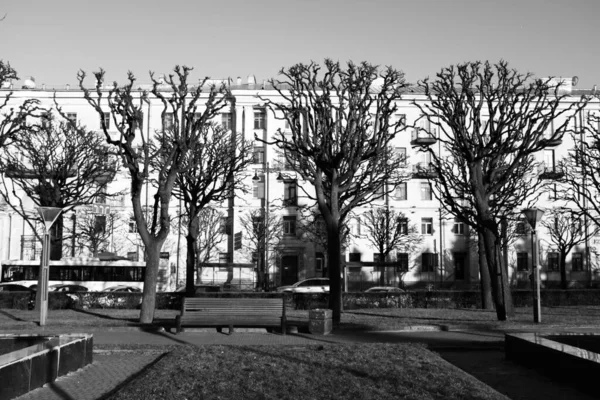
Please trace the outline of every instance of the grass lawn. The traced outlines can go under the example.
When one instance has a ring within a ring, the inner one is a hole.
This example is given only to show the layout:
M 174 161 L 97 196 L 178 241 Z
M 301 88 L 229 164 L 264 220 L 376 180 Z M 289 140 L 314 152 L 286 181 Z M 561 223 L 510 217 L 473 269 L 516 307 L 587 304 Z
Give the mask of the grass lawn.
M 410 344 L 373 344 L 331 345 L 317 346 L 211 346 L 195 347 L 181 346 L 170 352 L 115 394 L 109 399 L 307 399 L 452 399 L 508 399 L 502 395 L 446 361 L 421 345 Z

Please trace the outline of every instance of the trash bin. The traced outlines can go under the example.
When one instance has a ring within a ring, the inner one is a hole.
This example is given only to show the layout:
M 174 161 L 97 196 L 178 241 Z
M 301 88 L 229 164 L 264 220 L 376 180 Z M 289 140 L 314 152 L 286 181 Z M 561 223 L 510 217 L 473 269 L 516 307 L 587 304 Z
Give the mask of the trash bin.
M 312 334 L 317 334 L 326 335 L 332 332 L 332 310 L 326 309 L 315 309 L 309 311 L 309 332 Z

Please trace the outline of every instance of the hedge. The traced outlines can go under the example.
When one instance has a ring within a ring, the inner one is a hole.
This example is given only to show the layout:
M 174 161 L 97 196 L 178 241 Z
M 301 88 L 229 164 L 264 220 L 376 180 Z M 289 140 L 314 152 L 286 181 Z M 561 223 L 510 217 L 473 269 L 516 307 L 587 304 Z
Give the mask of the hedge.
M 374 308 L 479 308 L 481 303 L 480 291 L 470 290 L 464 291 L 448 290 L 421 290 L 402 293 L 373 293 L 357 292 L 343 293 L 343 309 Z M 142 293 L 96 292 L 81 292 L 77 293 L 49 292 L 49 309 L 81 308 L 86 309 L 102 308 L 133 309 L 140 308 Z M 274 298 L 283 296 L 288 309 L 306 310 L 328 307 L 329 295 L 325 293 L 313 294 L 284 294 L 272 292 L 257 293 L 247 292 L 196 293 L 196 297 L 238 298 Z M 541 301 L 543 306 L 600 306 L 600 289 L 546 289 L 541 291 Z M 0 292 L 0 308 L 27 309 L 32 302 L 32 298 L 28 292 Z M 165 292 L 156 294 L 156 309 L 180 309 L 184 293 Z M 533 304 L 532 290 L 512 290 L 514 307 L 527 307 Z

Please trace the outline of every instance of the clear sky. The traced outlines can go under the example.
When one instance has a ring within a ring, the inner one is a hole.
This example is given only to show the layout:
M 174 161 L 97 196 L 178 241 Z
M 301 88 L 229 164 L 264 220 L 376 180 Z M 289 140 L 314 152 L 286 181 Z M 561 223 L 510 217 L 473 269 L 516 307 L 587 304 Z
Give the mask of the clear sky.
M 586 89 L 600 83 L 600 0 L 253 0 L 94 0 L 1 0 L 0 16 L 7 15 L 0 25 L 0 58 L 11 63 L 21 77 L 34 76 L 38 84 L 59 85 L 76 82 L 76 74 L 79 68 L 91 73 L 101 67 L 107 71 L 107 78 L 124 83 L 127 70 L 133 71 L 141 83 L 148 82 L 148 71 L 168 74 L 176 64 L 192 66 L 196 77 L 222 78 L 255 75 L 258 82 L 276 76 L 279 70 L 299 62 L 322 61 L 326 57 L 343 62 L 365 60 L 375 64 L 392 66 L 405 72 L 408 81 L 413 82 L 436 73 L 443 67 L 465 61 L 506 59 L 513 68 L 540 76 L 579 76 L 578 88 Z

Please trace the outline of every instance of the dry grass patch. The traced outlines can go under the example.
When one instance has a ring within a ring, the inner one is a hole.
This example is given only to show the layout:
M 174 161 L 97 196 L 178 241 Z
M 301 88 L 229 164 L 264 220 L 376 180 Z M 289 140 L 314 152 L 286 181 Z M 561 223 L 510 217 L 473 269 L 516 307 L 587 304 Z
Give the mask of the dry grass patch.
M 377 399 L 382 400 L 401 399 L 505 399 L 507 398 L 447 362 L 421 345 L 391 344 L 332 345 L 294 347 L 288 346 L 226 346 L 180 347 L 170 352 L 110 398 L 114 400 L 127 399 L 286 399 Z

